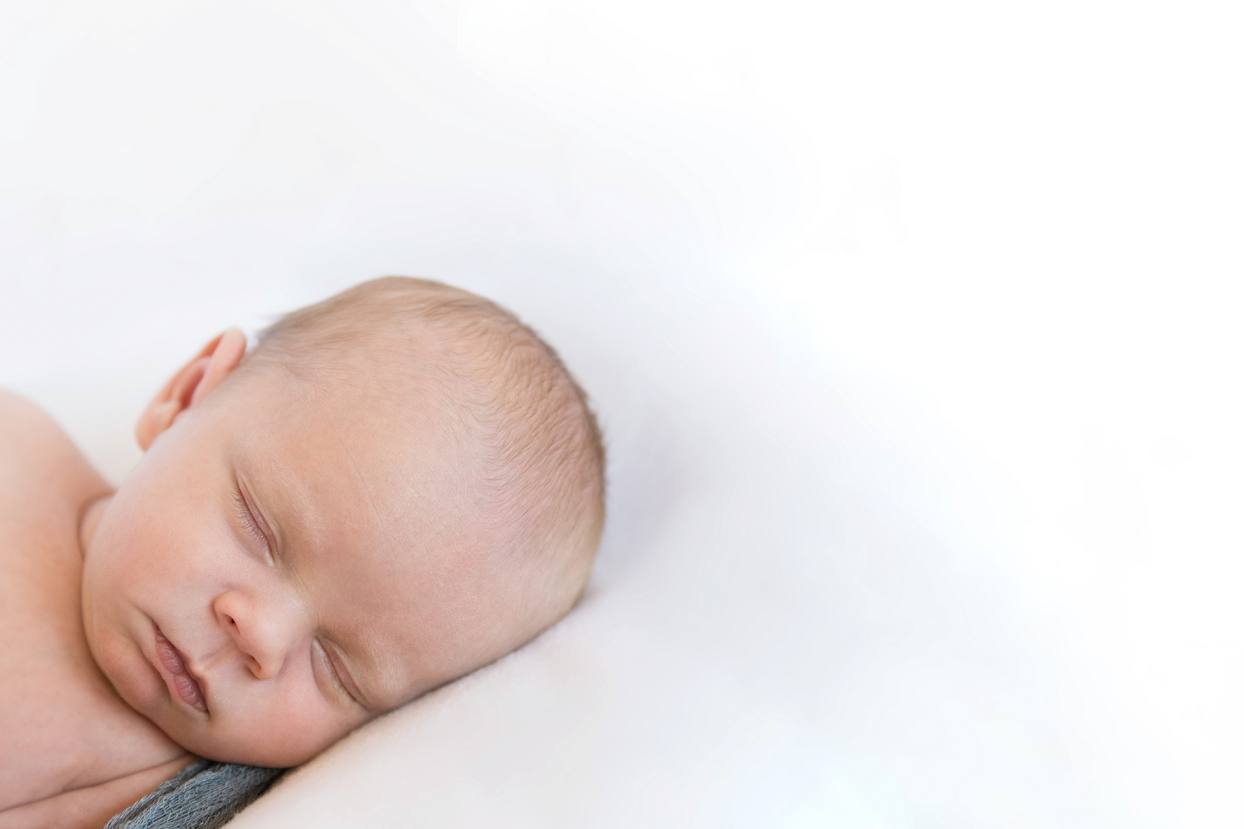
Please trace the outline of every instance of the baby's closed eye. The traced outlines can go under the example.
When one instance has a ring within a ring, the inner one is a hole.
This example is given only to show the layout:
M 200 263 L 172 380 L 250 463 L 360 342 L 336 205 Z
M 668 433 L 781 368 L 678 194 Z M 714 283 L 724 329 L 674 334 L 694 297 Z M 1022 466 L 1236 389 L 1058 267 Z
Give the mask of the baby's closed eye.
M 237 507 L 237 514 L 242 521 L 247 531 L 253 535 L 259 543 L 263 545 L 271 559 L 272 553 L 268 539 L 258 527 L 249 506 L 241 492 L 240 488 L 234 488 L 233 499 Z

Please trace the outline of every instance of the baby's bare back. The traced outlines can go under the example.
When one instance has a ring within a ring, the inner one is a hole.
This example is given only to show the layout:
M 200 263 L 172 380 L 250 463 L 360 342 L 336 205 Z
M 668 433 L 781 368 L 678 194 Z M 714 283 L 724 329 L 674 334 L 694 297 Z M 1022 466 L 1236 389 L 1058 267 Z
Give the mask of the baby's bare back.
M 0 829 L 11 826 L 101 826 L 111 815 L 148 792 L 194 759 L 116 695 L 93 661 L 84 636 L 80 614 L 81 556 L 77 533 L 78 513 L 85 502 L 108 487 L 51 417 L 25 399 L 0 388 L 0 629 L 5 632 L 0 650 Z

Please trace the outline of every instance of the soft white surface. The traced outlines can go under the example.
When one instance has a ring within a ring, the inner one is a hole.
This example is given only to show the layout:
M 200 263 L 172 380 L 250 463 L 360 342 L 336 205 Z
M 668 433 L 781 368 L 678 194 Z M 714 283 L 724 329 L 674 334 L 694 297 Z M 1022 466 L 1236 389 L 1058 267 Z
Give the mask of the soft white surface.
M 137 461 L 133 418 L 166 377 L 224 325 L 252 323 L 384 272 L 435 276 L 503 301 L 548 336 L 593 396 L 610 450 L 609 527 L 589 597 L 569 620 L 521 651 L 354 734 L 282 782 L 230 826 L 1199 826 L 1239 824 L 1241 653 L 1241 303 L 1241 51 L 1228 4 L 776 4 L 416 2 L 138 2 L 5 4 L 1 13 L 0 380 L 45 404 L 115 481 Z

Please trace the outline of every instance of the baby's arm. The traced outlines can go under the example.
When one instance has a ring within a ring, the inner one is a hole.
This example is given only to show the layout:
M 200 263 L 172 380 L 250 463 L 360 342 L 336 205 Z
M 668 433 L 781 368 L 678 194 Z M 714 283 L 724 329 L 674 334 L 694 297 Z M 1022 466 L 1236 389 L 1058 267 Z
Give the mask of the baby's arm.
M 196 758 L 184 755 L 164 764 L 89 787 L 77 789 L 0 812 L 0 829 L 100 829 L 110 818 L 153 790 Z

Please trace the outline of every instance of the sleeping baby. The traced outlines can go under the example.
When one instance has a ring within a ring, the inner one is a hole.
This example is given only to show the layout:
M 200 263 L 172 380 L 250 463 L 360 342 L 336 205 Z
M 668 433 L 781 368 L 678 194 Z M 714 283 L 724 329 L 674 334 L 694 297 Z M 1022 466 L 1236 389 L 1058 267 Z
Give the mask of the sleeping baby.
M 472 293 L 427 279 L 384 276 L 277 319 L 253 339 L 234 327 L 214 337 L 173 375 L 140 415 L 135 432 L 144 456 L 117 488 L 105 482 L 51 418 L 16 393 L 0 392 L 0 653 L 0 826 L 97 826 L 199 758 L 277 768 L 299 765 L 369 720 L 497 659 L 535 637 L 570 611 L 585 589 L 604 524 L 605 451 L 588 399 L 552 349 L 507 310 Z

